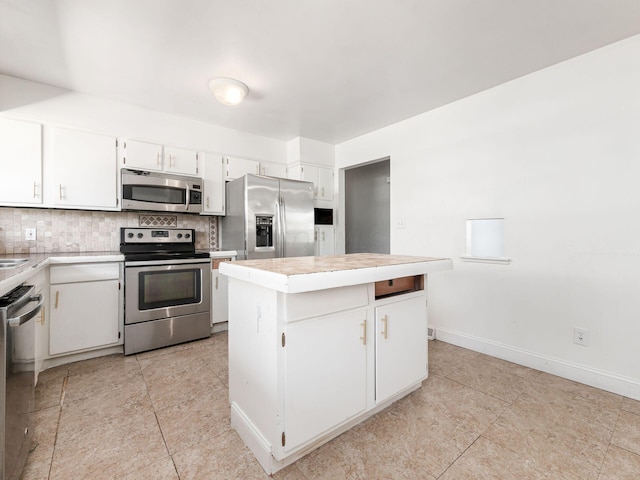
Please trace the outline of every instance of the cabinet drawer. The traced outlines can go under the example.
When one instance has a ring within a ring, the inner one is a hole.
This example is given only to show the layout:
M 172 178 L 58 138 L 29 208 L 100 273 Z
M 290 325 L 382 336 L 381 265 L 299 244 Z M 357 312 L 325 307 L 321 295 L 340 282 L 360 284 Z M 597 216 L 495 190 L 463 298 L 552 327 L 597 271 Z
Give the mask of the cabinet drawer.
M 60 266 L 52 266 L 50 269 L 50 283 L 53 284 L 79 282 L 109 280 L 119 280 L 120 264 L 116 262 L 110 263 L 77 264 Z
M 375 282 L 375 298 L 377 299 L 424 289 L 424 275 L 417 275 L 415 276 L 401 277 L 383 281 Z
M 340 312 L 368 305 L 369 301 L 366 283 L 362 285 L 350 286 L 307 292 L 283 295 L 285 309 L 286 313 L 286 321 L 291 322 L 307 318 L 318 317 L 336 312 Z

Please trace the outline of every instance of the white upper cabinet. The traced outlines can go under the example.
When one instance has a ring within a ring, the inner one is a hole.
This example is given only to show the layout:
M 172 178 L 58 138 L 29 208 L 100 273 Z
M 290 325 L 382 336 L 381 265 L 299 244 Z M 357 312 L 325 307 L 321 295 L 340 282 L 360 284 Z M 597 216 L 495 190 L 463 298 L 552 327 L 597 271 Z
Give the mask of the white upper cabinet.
M 333 186 L 334 178 L 334 174 L 333 169 L 329 168 L 318 167 L 317 199 L 321 201 L 327 201 L 332 202 L 334 190 Z
M 198 153 L 192 150 L 166 146 L 164 148 L 164 170 L 167 172 L 196 176 L 199 172 L 198 165 Z
M 334 179 L 333 169 L 331 168 L 299 163 L 288 167 L 287 172 L 289 178 L 294 179 L 312 182 L 314 185 L 314 198 L 316 206 L 331 207 L 333 200 L 333 183 Z
M 54 174 L 53 183 L 54 197 L 53 204 L 60 207 L 95 208 L 115 210 L 118 206 L 116 137 L 60 128 L 53 128 L 53 166 Z
M 122 165 L 127 168 L 154 171 L 164 171 L 179 174 L 196 176 L 199 172 L 198 165 L 198 156 L 196 151 L 180 148 L 167 146 L 134 140 L 123 140 L 122 153 Z
M 204 193 L 202 214 L 225 215 L 225 209 L 224 200 L 225 198 L 225 184 L 223 176 L 224 160 L 220 155 L 205 153 L 202 156 Z
M 38 124 L 8 119 L 0 118 L 0 165 L 2 165 L 3 173 L 0 177 L 0 204 L 42 204 L 42 126 Z
M 267 162 L 261 162 L 260 167 L 261 175 L 283 178 L 287 178 L 287 166 L 284 164 L 275 163 Z
M 132 140 L 124 140 L 122 150 L 122 163 L 125 168 L 138 169 L 154 171 L 161 171 L 163 166 L 162 149 L 162 145 Z
M 229 181 L 243 176 L 246 174 L 253 174 L 260 175 L 261 173 L 259 161 L 225 156 L 224 159 L 224 180 Z

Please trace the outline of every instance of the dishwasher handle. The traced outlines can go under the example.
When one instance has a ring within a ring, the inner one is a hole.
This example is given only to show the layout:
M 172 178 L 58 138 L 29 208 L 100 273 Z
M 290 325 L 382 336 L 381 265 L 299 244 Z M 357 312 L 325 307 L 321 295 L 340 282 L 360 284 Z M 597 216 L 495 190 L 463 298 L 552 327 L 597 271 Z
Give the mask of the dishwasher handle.
M 34 302 L 38 302 L 36 306 L 31 310 L 20 315 L 12 318 L 7 319 L 8 326 L 12 327 L 16 327 L 22 325 L 27 322 L 33 318 L 38 314 L 42 307 L 44 302 L 42 294 L 38 294 L 34 296 L 30 296 L 27 303 Z

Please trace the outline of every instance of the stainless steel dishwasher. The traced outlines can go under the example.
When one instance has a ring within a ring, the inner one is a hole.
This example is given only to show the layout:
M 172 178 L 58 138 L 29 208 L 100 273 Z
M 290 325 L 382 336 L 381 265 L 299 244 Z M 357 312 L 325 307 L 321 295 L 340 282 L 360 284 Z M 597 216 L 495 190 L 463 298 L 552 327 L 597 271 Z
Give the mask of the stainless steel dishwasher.
M 0 376 L 0 480 L 18 480 L 21 474 L 31 445 L 30 422 L 34 405 L 35 363 L 35 331 L 34 322 L 30 321 L 41 309 L 43 300 L 41 295 L 35 295 L 35 286 L 21 285 L 0 298 L 0 366 L 3 372 Z M 37 302 L 35 307 L 30 304 Z

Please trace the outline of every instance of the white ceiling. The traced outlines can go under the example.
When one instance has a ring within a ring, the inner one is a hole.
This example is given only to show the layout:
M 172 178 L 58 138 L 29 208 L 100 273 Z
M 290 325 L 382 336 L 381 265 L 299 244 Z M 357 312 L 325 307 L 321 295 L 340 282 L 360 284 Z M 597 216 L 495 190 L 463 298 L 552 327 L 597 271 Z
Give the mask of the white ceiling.
M 117 100 L 283 140 L 301 136 L 336 144 L 619 40 L 640 33 L 640 0 L 183 0 L 0 0 L 0 73 Z M 250 93 L 242 104 L 232 108 L 217 103 L 206 87 L 210 77 L 231 76 L 249 85 Z

